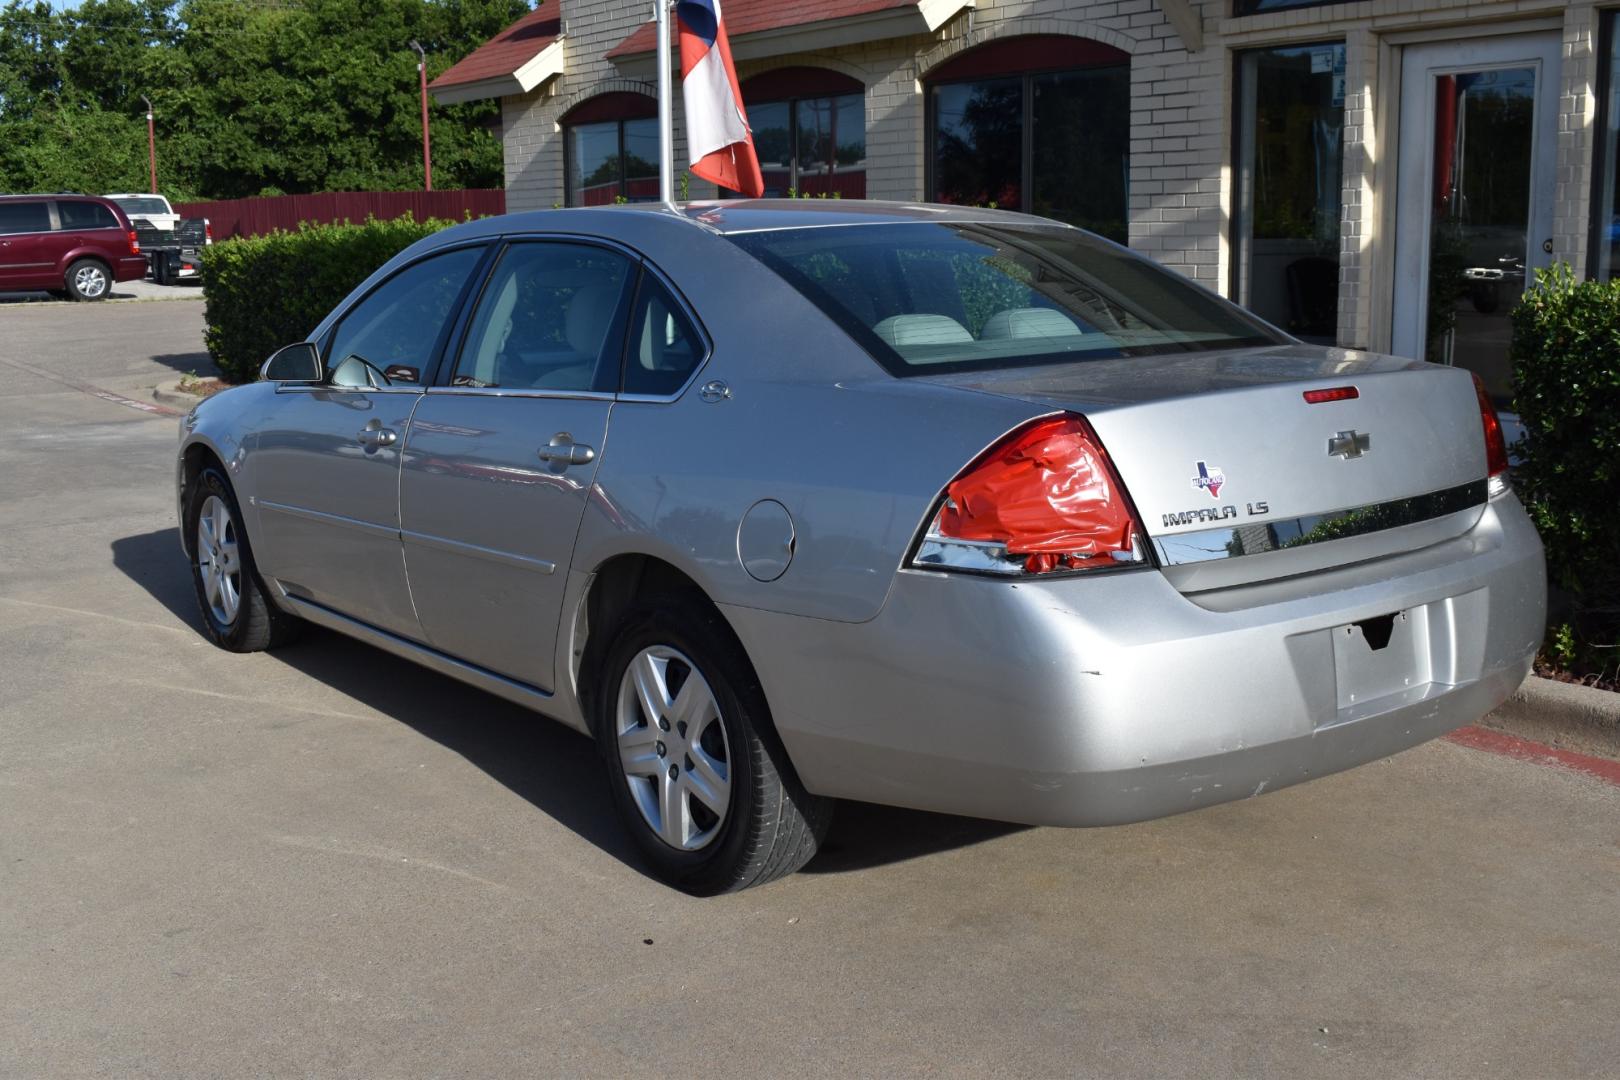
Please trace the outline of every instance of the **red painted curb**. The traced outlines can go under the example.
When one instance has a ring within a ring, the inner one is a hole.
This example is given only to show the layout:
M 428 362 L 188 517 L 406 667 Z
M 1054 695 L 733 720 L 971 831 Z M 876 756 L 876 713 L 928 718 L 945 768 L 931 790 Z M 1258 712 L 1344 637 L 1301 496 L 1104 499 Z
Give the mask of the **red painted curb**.
M 1581 773 L 1620 787 L 1620 761 L 1568 751 L 1479 726 L 1467 726 L 1448 734 L 1445 738 L 1460 745 L 1521 760 Z

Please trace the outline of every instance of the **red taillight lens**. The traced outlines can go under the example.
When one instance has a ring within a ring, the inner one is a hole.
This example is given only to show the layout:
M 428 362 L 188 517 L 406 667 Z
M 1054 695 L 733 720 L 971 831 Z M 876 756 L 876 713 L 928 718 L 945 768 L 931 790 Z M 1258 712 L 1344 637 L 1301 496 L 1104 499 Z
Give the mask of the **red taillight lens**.
M 1495 477 L 1509 470 L 1509 460 L 1503 430 L 1496 410 L 1479 375 L 1472 374 L 1480 409 L 1486 448 L 1489 477 Z
M 213 244 L 213 238 L 211 226 L 211 221 L 208 219 L 204 219 L 205 239 L 206 244 Z
M 976 460 L 947 486 L 944 500 L 917 550 L 914 565 L 1009 574 L 1035 574 L 1146 563 L 1144 532 L 1098 437 L 1083 417 L 1066 415 L 1035 421 L 1011 433 Z
M 138 238 L 138 234 L 134 231 L 129 231 L 128 236 L 129 247 L 131 255 L 136 255 L 140 254 L 140 248 Z
M 1359 390 L 1353 386 L 1313 390 L 1303 391 L 1304 400 L 1308 403 L 1313 404 L 1359 399 Z

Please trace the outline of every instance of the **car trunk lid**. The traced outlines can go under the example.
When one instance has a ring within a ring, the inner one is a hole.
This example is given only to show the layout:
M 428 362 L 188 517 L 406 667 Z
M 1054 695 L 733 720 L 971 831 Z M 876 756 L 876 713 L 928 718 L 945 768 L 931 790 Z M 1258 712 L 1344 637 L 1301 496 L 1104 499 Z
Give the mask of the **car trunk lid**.
M 1271 348 L 1165 355 L 923 377 L 979 392 L 1019 398 L 1045 410 L 1082 412 L 1101 438 L 1135 504 L 1165 573 L 1184 591 L 1198 591 L 1318 570 L 1423 547 L 1466 532 L 1479 518 L 1485 499 L 1486 462 L 1478 400 L 1466 371 L 1362 352 L 1293 345 Z M 1311 404 L 1305 391 L 1352 388 L 1355 396 Z

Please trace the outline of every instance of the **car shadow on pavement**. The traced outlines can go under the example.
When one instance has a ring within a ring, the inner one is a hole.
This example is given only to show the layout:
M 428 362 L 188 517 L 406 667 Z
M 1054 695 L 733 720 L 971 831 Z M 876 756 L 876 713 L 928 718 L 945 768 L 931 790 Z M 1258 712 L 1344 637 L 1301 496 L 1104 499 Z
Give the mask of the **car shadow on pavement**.
M 203 351 L 174 354 L 156 354 L 149 357 L 152 362 L 168 367 L 181 374 L 194 374 L 200 377 L 218 376 L 219 372 L 208 352 Z
M 298 641 L 267 655 L 407 726 L 456 753 L 590 843 L 639 872 L 646 872 L 616 817 L 592 740 L 526 709 L 334 632 L 310 626 Z M 885 865 L 984 842 L 1020 830 L 1021 826 L 861 803 L 841 802 L 820 854 L 804 869 L 808 873 L 841 873 Z M 111 545 L 114 566 L 183 622 L 201 631 L 201 618 L 176 529 L 166 529 L 117 539 Z

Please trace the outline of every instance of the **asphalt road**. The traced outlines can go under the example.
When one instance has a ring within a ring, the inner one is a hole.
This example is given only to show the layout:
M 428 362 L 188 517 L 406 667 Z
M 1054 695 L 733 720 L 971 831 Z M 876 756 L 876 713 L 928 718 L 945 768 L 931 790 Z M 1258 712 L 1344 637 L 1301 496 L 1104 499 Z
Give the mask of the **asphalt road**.
M 132 396 L 181 370 L 207 371 L 198 302 L 20 306 L 0 311 L 0 1077 L 411 1076 L 956 1076 L 1599 1077 L 1620 1069 L 1620 787 L 1442 741 L 1306 786 L 1161 822 L 1096 831 L 1036 830 L 846 804 L 824 854 L 796 877 L 743 895 L 699 902 L 645 877 L 614 822 L 589 742 L 517 708 L 326 632 L 274 655 L 231 656 L 204 644 L 172 518 L 174 424 L 71 386 L 96 386 Z

